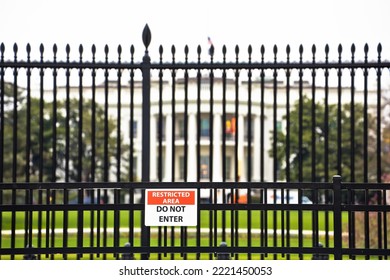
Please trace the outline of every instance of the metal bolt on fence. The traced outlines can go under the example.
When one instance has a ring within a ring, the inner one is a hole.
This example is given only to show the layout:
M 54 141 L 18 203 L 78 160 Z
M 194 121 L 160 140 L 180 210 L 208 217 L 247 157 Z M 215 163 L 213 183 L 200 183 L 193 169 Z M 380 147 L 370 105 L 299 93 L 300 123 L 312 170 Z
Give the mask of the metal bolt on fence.
M 315 253 L 317 254 L 313 254 L 312 259 L 313 260 L 329 260 L 329 255 L 327 254 L 323 254 Z M 318 243 L 317 249 L 318 248 L 323 248 L 323 244 L 322 243 Z
M 132 253 L 123 253 L 121 259 L 124 260 L 135 260 L 134 254 Z M 131 244 L 132 243 L 127 243 L 123 246 L 126 248 L 128 248 L 132 247 Z
M 38 257 L 34 254 L 25 254 L 23 257 L 24 260 L 36 260 L 37 258 Z M 26 249 L 33 248 L 33 246 L 28 245 L 27 244 Z
M 217 256 L 217 260 L 230 260 L 230 256 L 229 253 L 221 252 L 216 254 Z M 224 242 L 221 242 L 219 247 L 221 247 L 222 248 L 227 247 L 227 243 L 223 241 Z

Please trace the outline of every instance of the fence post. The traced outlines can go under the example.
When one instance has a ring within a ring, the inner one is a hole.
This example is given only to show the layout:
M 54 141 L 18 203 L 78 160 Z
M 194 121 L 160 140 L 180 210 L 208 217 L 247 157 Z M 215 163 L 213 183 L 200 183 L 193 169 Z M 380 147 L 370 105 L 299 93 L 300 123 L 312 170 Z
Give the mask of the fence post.
M 333 210 L 334 220 L 334 259 L 337 260 L 341 260 L 342 258 L 342 223 L 341 200 L 341 180 L 342 180 L 340 175 L 337 175 L 333 176 L 333 187 L 334 195 L 333 193 L 334 201 L 334 206 Z
M 149 28 L 147 24 L 146 24 L 143 31 L 142 38 L 145 48 L 145 52 L 141 66 L 142 70 L 142 94 L 143 98 L 142 103 L 142 169 L 142 182 L 150 182 L 150 167 L 149 163 L 150 159 L 150 93 L 151 61 L 148 52 L 148 47 L 150 43 L 151 39 L 151 33 Z M 145 226 L 145 212 L 146 211 L 142 210 L 141 227 L 142 227 L 141 236 L 141 247 L 150 247 L 150 227 Z M 148 253 L 141 254 L 141 259 L 146 260 L 148 259 Z M 142 202 L 145 203 L 145 189 L 142 192 Z

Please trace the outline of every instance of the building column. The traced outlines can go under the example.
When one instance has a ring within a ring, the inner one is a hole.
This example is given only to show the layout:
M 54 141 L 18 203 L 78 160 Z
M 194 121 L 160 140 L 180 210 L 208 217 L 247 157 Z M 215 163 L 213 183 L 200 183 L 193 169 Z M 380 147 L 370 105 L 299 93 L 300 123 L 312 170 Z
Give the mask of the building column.
M 213 143 L 209 143 L 214 146 L 213 147 L 213 176 L 212 181 L 215 182 L 222 182 L 222 177 L 223 179 L 222 172 L 222 155 L 221 142 L 222 122 L 222 118 L 220 114 L 214 114 L 213 120 L 214 124 L 213 131 Z
M 196 130 L 197 132 L 196 120 L 196 116 L 193 112 L 189 114 L 188 123 L 188 154 L 187 175 L 187 181 L 190 182 L 196 182 L 197 178 L 197 158 L 196 154 L 197 140 Z
M 165 170 L 164 181 L 168 182 L 172 182 L 172 165 L 171 158 L 173 149 L 172 142 L 172 117 L 171 113 L 166 115 L 165 124 Z
M 151 150 L 150 157 L 150 181 L 156 181 L 157 179 L 157 160 L 156 155 L 158 155 L 157 148 L 156 150 L 157 144 L 156 125 L 156 116 L 152 114 L 151 118 L 150 129 L 150 152 Z
M 245 156 L 244 149 L 244 117 L 243 115 L 239 115 L 238 120 L 238 126 L 237 124 L 238 132 L 238 172 L 240 179 L 239 181 L 246 181 L 247 175 L 247 173 L 244 167 L 245 167 L 245 160 L 247 160 L 243 157 Z
M 272 130 L 272 123 L 273 119 L 265 116 L 272 116 L 272 111 L 273 110 L 265 108 L 264 127 L 264 168 L 263 166 L 264 172 L 264 180 L 267 181 L 274 181 L 273 174 L 273 157 L 269 155 L 269 150 L 272 146 L 271 138 Z
M 253 181 L 260 181 L 260 155 L 261 151 L 260 142 L 260 117 L 259 115 L 255 115 L 253 129 L 254 136 L 253 149 Z

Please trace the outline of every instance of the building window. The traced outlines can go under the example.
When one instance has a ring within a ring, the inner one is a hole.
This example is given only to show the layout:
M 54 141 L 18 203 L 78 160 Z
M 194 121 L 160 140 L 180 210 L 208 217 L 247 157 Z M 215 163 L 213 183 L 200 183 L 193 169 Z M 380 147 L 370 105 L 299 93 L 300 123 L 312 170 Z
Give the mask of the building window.
M 138 126 L 138 122 L 135 120 L 133 120 L 132 124 L 130 120 L 129 125 L 130 126 L 129 131 L 132 131 L 133 135 L 133 138 L 137 138 Z
M 200 178 L 203 179 L 209 179 L 209 156 L 201 156 L 200 169 Z
M 165 154 L 162 154 L 161 157 L 161 163 L 160 161 L 160 157 L 158 154 L 156 160 L 157 178 L 160 181 L 162 181 L 164 177 L 165 171 L 165 163 L 164 165 L 165 159 Z
M 137 156 L 134 156 L 133 159 L 133 163 L 131 176 L 133 179 L 133 181 L 138 181 L 140 179 L 138 175 L 139 175 L 137 171 L 138 167 L 138 160 Z
M 165 118 L 163 117 L 162 119 L 158 118 L 156 120 L 156 130 L 157 140 L 160 139 L 160 129 L 161 131 L 162 140 L 165 140 Z
M 244 136 L 245 140 L 249 140 L 249 119 L 247 116 L 244 121 Z M 250 140 L 252 141 L 254 137 L 254 118 L 251 118 L 251 124 L 250 128 L 251 138 Z
M 200 124 L 201 132 L 201 137 L 209 137 L 210 135 L 210 122 L 209 118 L 201 118 L 201 126 Z
M 280 132 L 282 131 L 282 121 L 277 121 L 276 126 L 277 131 Z
M 225 128 L 226 138 L 228 140 L 233 140 L 235 139 L 236 129 L 236 118 L 233 116 L 227 116 L 226 119 L 226 125 L 225 123 L 226 130 Z
M 178 130 L 176 136 L 177 139 L 183 139 L 185 136 L 184 124 L 184 120 L 185 119 L 181 118 L 178 121 Z
M 233 158 L 229 157 L 226 157 L 225 160 L 226 160 L 226 164 L 225 175 L 226 180 L 230 180 L 232 179 L 231 164 L 232 160 L 231 159 Z
M 184 168 L 185 170 L 185 167 L 184 156 L 180 156 L 179 159 L 179 178 L 180 180 L 184 180 L 185 172 Z

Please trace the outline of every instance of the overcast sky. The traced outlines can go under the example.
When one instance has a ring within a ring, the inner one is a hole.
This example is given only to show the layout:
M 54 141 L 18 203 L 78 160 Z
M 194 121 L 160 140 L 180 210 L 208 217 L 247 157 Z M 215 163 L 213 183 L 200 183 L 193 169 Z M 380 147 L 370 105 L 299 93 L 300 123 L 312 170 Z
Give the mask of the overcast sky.
M 299 45 L 303 44 L 309 59 L 311 44 L 316 44 L 319 60 L 323 57 L 324 47 L 327 42 L 330 46 L 336 60 L 338 43 L 343 43 L 346 58 L 350 58 L 350 48 L 352 43 L 356 44 L 358 56 L 367 42 L 370 47 L 370 57 L 375 60 L 377 44 L 382 42 L 384 59 L 390 60 L 390 1 L 386 0 L 252 0 L 227 1 L 199 0 L 108 0 L 1 0 L 0 33 L 0 41 L 5 44 L 8 55 L 12 54 L 12 44 L 18 43 L 21 57 L 25 57 L 25 46 L 29 42 L 34 50 L 38 49 L 40 43 L 45 43 L 48 58 L 52 53 L 52 45 L 56 42 L 60 50 L 64 50 L 67 43 L 71 45 L 74 57 L 78 58 L 77 51 L 79 43 L 84 44 L 85 54 L 89 53 L 91 44 L 95 43 L 99 53 L 103 53 L 104 44 L 108 44 L 114 53 L 120 43 L 125 54 L 131 44 L 134 44 L 141 60 L 143 50 L 141 36 L 143 28 L 147 22 L 152 32 L 151 54 L 157 59 L 156 55 L 159 45 L 163 45 L 168 59 L 171 45 L 175 44 L 179 53 L 187 43 L 192 54 L 196 55 L 196 46 L 200 45 L 206 50 L 208 46 L 207 37 L 210 36 L 218 53 L 224 44 L 228 47 L 228 53 L 234 54 L 234 45 L 239 44 L 245 57 L 248 44 L 252 45 L 255 53 L 259 53 L 260 46 L 264 44 L 268 53 L 272 54 L 272 46 L 277 43 L 281 57 L 285 58 L 285 49 L 287 44 L 291 44 L 292 54 L 297 54 Z

